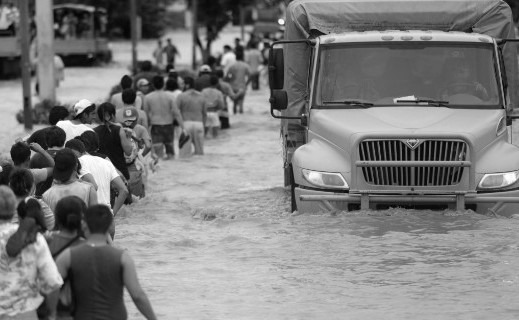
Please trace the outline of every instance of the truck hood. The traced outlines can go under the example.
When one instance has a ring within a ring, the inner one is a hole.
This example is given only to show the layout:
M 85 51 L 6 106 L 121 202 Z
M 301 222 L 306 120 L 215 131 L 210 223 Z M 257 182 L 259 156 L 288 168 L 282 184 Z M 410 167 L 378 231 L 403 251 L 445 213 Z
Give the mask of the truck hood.
M 504 115 L 504 110 L 500 109 L 485 110 L 471 109 L 456 109 L 437 107 L 374 107 L 367 109 L 311 109 L 309 128 L 311 133 L 321 137 L 346 150 L 350 150 L 355 140 L 361 135 L 379 136 L 382 138 L 386 136 L 418 137 L 428 135 L 463 135 L 473 143 L 477 152 L 496 139 L 496 131 L 500 120 Z

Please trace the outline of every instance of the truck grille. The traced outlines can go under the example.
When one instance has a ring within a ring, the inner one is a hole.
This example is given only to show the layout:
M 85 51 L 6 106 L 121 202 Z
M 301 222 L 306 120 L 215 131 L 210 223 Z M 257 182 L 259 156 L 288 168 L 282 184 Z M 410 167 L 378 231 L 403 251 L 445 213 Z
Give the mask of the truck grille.
M 409 166 L 399 166 L 398 164 L 390 166 L 381 165 L 368 167 L 362 167 L 362 172 L 365 180 L 368 184 L 377 185 L 402 186 L 449 186 L 458 184 L 462 177 L 464 168 L 456 165 L 446 166 L 439 163 L 443 161 L 465 161 L 468 153 L 468 148 L 466 142 L 459 140 L 428 140 L 406 139 L 398 139 L 394 140 L 365 140 L 360 143 L 359 148 L 359 152 L 360 160 L 367 162 L 372 161 L 383 162 L 387 161 L 396 162 L 416 161 L 439 162 L 438 166 L 423 165 Z

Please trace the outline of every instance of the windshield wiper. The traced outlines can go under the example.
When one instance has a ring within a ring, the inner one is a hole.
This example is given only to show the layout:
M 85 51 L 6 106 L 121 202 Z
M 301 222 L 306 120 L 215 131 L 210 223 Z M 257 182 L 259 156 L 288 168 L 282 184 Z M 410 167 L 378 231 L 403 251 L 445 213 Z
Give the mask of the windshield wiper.
M 369 102 L 357 100 L 345 100 L 343 101 L 323 101 L 323 104 L 342 104 L 354 106 L 358 106 L 366 108 L 372 107 L 374 104 Z
M 418 98 L 413 100 L 401 99 L 395 100 L 395 103 L 426 103 L 429 105 L 433 105 L 442 107 L 446 107 L 450 104 L 449 103 L 448 101 L 437 100 L 431 99 L 422 99 Z

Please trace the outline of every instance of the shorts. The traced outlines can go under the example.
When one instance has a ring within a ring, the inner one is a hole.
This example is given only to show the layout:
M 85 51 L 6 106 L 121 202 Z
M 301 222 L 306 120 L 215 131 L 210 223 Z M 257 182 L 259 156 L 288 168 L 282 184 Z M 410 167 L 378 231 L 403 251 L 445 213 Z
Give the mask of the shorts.
M 170 125 L 152 125 L 151 128 L 151 134 L 152 142 L 155 143 L 172 143 L 173 141 L 174 128 L 172 124 L 168 124 Z
M 220 127 L 220 122 L 219 117 L 217 112 L 207 112 L 207 116 L 205 126 L 208 127 Z

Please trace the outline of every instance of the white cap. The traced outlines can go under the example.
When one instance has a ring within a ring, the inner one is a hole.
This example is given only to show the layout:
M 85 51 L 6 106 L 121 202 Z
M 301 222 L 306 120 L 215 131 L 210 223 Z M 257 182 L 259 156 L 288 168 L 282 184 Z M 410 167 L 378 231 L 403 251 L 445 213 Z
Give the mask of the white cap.
M 90 101 L 86 99 L 82 99 L 75 103 L 73 108 L 76 117 L 80 115 L 85 109 L 91 106 L 95 106 L 95 104 Z

